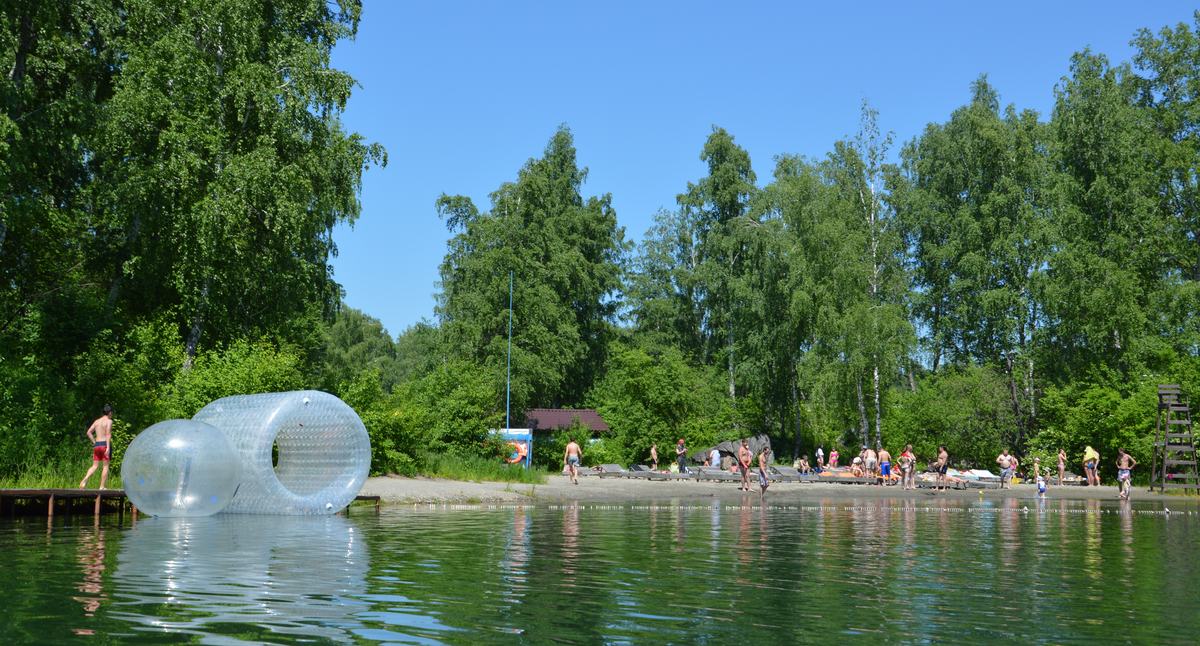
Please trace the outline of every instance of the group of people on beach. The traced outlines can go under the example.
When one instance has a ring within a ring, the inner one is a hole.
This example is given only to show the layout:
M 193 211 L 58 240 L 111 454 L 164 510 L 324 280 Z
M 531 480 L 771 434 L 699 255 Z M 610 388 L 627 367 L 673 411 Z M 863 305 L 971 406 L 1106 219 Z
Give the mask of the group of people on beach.
M 877 451 L 864 444 L 859 454 L 852 459 L 849 467 L 850 475 L 857 478 L 874 478 L 877 484 L 891 483 L 898 478 L 903 489 L 916 489 L 915 477 L 917 460 L 910 443 L 895 457 L 886 449 L 882 447 Z M 827 464 L 823 447 L 818 447 L 815 454 L 816 460 L 816 467 L 810 466 L 807 456 L 803 456 L 793 465 L 803 473 L 820 473 L 828 469 L 835 470 L 839 468 L 840 454 L 836 448 L 831 450 Z M 938 458 L 931 466 L 933 471 L 938 475 L 939 487 L 945 487 L 944 479 L 949 465 L 949 456 L 945 446 L 940 446 L 938 450 Z
M 875 484 L 894 484 L 897 478 L 903 489 L 916 489 L 917 460 L 911 444 L 907 444 L 895 459 L 889 451 L 881 446 L 878 451 L 864 444 L 849 466 L 851 477 L 873 478 Z M 793 465 L 803 474 L 820 473 L 828 469 L 838 469 L 840 454 L 836 448 L 831 449 L 827 463 L 823 447 L 818 446 L 815 452 L 815 466 L 810 464 L 806 455 L 798 458 Z M 744 438 L 729 469 L 742 475 L 739 490 L 751 491 L 750 476 L 755 456 Z M 1138 462 L 1122 448 L 1118 450 L 1117 468 L 1120 498 L 1129 499 L 1132 470 Z M 1019 459 L 1006 448 L 994 460 L 1000 469 L 1000 489 L 1010 488 L 1019 467 Z M 942 444 L 937 450 L 937 457 L 929 466 L 929 471 L 935 474 L 934 491 L 948 489 L 949 452 Z M 1101 485 L 1098 470 L 1100 455 L 1090 444 L 1085 448 L 1082 463 L 1089 487 Z M 766 471 L 771 461 L 771 450 L 768 446 L 757 454 L 757 475 L 761 496 L 771 483 Z M 568 467 L 572 481 L 577 484 L 577 468 L 582 456 L 578 444 L 572 441 L 564 454 L 564 465 Z M 1033 459 L 1033 477 L 1040 495 L 1045 496 L 1048 478 L 1042 475 L 1040 458 Z M 685 439 L 680 438 L 675 447 L 679 473 L 687 473 L 687 455 Z M 1064 449 L 1058 449 L 1058 486 L 1063 485 L 1066 472 L 1067 455 Z M 704 465 L 721 468 L 722 461 L 720 451 L 714 447 L 705 458 Z M 653 443 L 650 448 L 651 469 L 658 470 L 659 460 L 657 445 Z M 893 475 L 893 467 L 898 473 L 898 478 Z

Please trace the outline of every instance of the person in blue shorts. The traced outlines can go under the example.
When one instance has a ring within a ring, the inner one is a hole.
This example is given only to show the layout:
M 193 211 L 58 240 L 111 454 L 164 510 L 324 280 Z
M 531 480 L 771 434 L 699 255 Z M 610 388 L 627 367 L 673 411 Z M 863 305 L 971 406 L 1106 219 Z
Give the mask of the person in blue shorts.
M 886 449 L 881 447 L 878 454 L 880 474 L 883 484 L 886 485 L 890 483 L 892 455 Z
M 1128 499 L 1131 487 L 1131 472 L 1138 462 L 1122 448 L 1119 448 L 1116 464 L 1118 471 L 1117 478 L 1120 492 L 1119 497 L 1123 499 Z
M 582 454 L 580 446 L 572 439 L 568 444 L 564 453 L 564 465 L 567 467 L 572 483 L 577 485 L 578 468 L 581 463 Z
M 765 449 L 758 455 L 758 476 L 760 487 L 760 499 L 765 496 L 765 492 L 769 486 L 769 480 L 766 469 L 767 462 L 769 458 L 770 449 Z

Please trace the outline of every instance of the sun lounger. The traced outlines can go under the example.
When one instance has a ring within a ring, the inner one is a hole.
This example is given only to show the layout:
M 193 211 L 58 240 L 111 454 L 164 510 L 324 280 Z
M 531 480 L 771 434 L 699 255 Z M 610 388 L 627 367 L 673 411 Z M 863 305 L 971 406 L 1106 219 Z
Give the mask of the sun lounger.
M 708 467 L 703 466 L 690 469 L 696 473 L 695 478 L 698 480 L 715 481 L 719 482 L 740 481 L 740 475 L 729 472 L 716 467 Z
M 609 477 L 625 477 L 626 473 L 627 473 L 623 467 L 617 464 L 604 464 L 599 465 L 597 474 L 602 478 Z
M 670 474 L 653 470 L 649 467 L 645 465 L 633 465 L 623 474 L 627 478 L 633 479 L 656 480 L 668 480 Z
M 772 479 L 781 482 L 795 482 L 799 481 L 801 474 L 799 470 L 793 467 L 781 466 L 772 466 L 769 470 L 773 475 Z

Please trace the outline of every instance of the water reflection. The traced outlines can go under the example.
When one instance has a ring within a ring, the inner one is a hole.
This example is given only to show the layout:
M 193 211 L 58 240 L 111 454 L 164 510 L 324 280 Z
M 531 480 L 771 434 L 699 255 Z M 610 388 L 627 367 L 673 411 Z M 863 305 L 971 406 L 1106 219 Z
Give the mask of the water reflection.
M 90 529 L 80 530 L 76 554 L 76 558 L 81 570 L 81 578 L 74 587 L 80 594 L 72 598 L 81 604 L 84 611 L 84 617 L 93 618 L 103 602 L 107 601 L 108 596 L 104 589 L 103 575 L 105 570 L 105 559 L 106 553 L 105 532 L 96 524 Z M 71 630 L 77 635 L 93 635 L 94 629 L 78 627 Z
M 133 623 L 137 630 L 202 635 L 224 631 L 223 642 L 240 641 L 228 634 L 228 626 L 239 624 L 245 627 L 237 632 L 254 643 L 266 635 L 298 635 L 349 642 L 354 614 L 364 606 L 352 597 L 363 592 L 368 564 L 367 551 L 360 532 L 344 517 L 260 517 L 224 514 L 207 518 L 154 518 L 139 522 L 122 541 L 113 578 L 114 607 L 109 615 Z
M 309 518 L 142 519 L 135 529 L 59 525 L 49 537 L 38 523 L 0 525 L 0 550 L 9 557 L 8 578 L 15 583 L 0 621 L 4 643 L 69 643 L 83 629 L 111 642 L 308 643 L 717 643 L 731 640 L 806 643 L 819 639 L 984 642 L 1030 634 L 1041 643 L 1109 642 L 1174 643 L 1200 629 L 1200 591 L 1183 583 L 1200 578 L 1194 547 L 1200 530 L 1196 506 L 1180 504 L 1169 520 L 1151 503 L 975 500 L 836 500 L 800 506 L 704 503 L 618 506 L 581 503 L 451 511 L 390 509 L 377 516 Z

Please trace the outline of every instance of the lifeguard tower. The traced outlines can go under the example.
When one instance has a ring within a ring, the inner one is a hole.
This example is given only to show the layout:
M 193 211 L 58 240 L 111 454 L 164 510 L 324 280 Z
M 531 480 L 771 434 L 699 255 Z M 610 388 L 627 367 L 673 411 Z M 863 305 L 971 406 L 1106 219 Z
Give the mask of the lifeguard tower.
M 1197 453 L 1193 436 L 1189 405 L 1179 385 L 1175 384 L 1158 385 L 1158 410 L 1151 475 L 1151 492 L 1157 487 L 1160 493 L 1170 489 L 1181 489 L 1189 492 L 1200 490 L 1200 474 L 1197 467 Z

